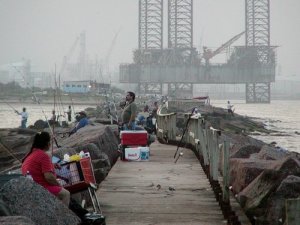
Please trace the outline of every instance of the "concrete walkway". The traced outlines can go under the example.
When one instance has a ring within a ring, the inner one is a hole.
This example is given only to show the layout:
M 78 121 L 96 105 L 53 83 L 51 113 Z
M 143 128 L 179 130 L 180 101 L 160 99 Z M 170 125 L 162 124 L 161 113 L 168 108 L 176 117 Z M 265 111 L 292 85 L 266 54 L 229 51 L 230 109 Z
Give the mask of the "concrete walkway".
M 216 225 L 227 224 L 223 216 L 207 178 L 193 152 L 188 149 L 184 149 L 184 154 L 175 165 L 173 157 L 177 147 L 169 145 L 163 145 L 156 142 L 151 145 L 150 162 L 130 162 L 118 161 L 112 169 L 106 179 L 101 184 L 97 194 L 101 203 L 103 213 L 106 217 L 106 221 L 107 225 L 142 225 L 146 224 L 151 225 L 157 224 L 162 225 L 166 224 L 179 225 L 185 224 L 190 225 Z

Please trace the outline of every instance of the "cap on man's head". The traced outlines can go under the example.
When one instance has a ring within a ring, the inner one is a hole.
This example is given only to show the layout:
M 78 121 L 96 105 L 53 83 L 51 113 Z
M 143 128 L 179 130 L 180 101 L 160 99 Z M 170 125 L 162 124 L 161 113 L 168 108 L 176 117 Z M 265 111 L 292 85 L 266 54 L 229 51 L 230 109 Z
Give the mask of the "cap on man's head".
M 85 116 L 87 116 L 85 112 L 84 111 L 80 111 L 79 114 Z

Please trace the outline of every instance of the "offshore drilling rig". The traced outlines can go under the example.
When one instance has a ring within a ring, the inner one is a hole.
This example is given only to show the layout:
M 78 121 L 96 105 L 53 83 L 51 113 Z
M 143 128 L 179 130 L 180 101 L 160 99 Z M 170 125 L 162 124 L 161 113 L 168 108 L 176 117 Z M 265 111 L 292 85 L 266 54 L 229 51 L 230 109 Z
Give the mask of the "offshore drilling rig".
M 166 84 L 168 88 L 168 94 L 180 97 L 191 97 L 193 94 L 193 84 L 245 84 L 246 103 L 268 103 L 271 101 L 270 94 L 271 96 L 270 84 L 275 81 L 275 46 L 270 46 L 270 0 L 245 0 L 245 31 L 235 36 L 213 52 L 205 47 L 201 55 L 193 45 L 193 0 L 168 0 L 168 35 L 167 33 L 168 44 L 167 48 L 163 48 L 163 6 L 164 8 L 163 0 L 139 0 L 139 38 L 138 49 L 134 51 L 133 64 L 120 64 L 120 83 L 136 83 L 140 93 L 151 93 L 162 94 L 163 85 Z M 245 33 L 245 46 L 239 46 L 235 47 L 226 63 L 215 65 L 211 64 L 209 60 L 226 48 L 243 35 Z

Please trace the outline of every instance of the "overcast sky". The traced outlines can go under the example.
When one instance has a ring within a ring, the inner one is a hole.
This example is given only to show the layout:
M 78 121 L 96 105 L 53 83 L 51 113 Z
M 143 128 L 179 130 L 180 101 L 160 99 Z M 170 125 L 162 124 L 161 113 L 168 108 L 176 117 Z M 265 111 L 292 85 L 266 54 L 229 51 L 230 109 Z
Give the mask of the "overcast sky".
M 115 44 L 112 49 L 110 59 L 110 68 L 116 67 L 121 63 L 132 63 L 132 51 L 138 47 L 138 0 L 0 0 L 0 65 L 19 61 L 23 58 L 31 60 L 34 71 L 53 71 L 55 66 L 60 67 L 63 57 L 69 50 L 82 30 L 86 32 L 86 49 L 90 58 L 97 58 L 104 60 L 107 56 L 114 36 L 120 31 Z M 245 13 L 244 0 L 194 0 L 194 44 L 197 48 L 201 45 L 212 47 L 217 47 L 245 29 Z M 271 0 L 271 44 L 279 46 L 277 53 L 282 76 L 293 76 L 300 81 L 300 68 L 299 64 L 300 58 L 300 0 Z M 245 41 L 244 36 L 233 45 L 244 45 Z M 165 0 L 165 22 L 167 21 L 166 4 L 168 0 Z M 74 58 L 78 57 L 78 53 L 74 52 Z

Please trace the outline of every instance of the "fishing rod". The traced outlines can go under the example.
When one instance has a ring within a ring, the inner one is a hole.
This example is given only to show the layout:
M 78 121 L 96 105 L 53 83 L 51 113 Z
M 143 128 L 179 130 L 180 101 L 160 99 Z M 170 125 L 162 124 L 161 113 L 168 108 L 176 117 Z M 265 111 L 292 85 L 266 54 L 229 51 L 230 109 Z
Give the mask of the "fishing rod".
M 23 78 L 26 85 L 30 88 L 31 88 L 33 97 L 34 97 L 34 101 L 36 101 L 42 112 L 45 118 L 47 124 L 49 128 L 53 138 L 57 147 L 57 148 L 61 147 L 58 143 L 50 124 L 46 115 L 43 109 L 40 104 L 40 101 L 35 94 L 34 91 L 33 87 L 30 87 L 29 83 L 26 80 L 24 76 L 20 70 L 14 66 L 15 65 L 10 64 Z
M 58 84 L 57 86 L 57 82 L 55 79 L 56 83 L 55 81 L 56 85 L 56 87 L 57 93 L 56 91 L 58 102 L 58 107 L 59 113 L 58 118 L 59 120 L 59 117 L 63 117 L 66 118 L 65 113 L 65 108 L 62 98 L 61 85 L 61 79 L 60 79 L 61 77 L 59 73 L 58 78 Z
M 185 128 L 181 137 L 180 141 L 177 146 L 177 149 L 174 155 L 174 159 L 176 159 L 179 149 L 179 148 L 181 144 L 185 134 L 188 128 L 188 127 L 191 117 L 193 114 L 196 108 L 193 108 L 192 112 L 193 113 L 189 114 L 185 127 Z M 176 163 L 179 157 L 183 155 L 183 152 L 181 155 L 180 153 L 176 161 L 174 162 Z
M 12 150 L 7 146 L 5 145 L 7 144 L 3 143 L 2 139 L 1 138 L 0 136 L 0 147 L 7 151 L 12 157 L 21 163 L 21 160 L 15 156 Z
M 5 103 L 17 113 L 18 113 L 18 110 L 17 110 L 11 105 L 7 102 L 2 100 L 0 100 L 4 103 Z

